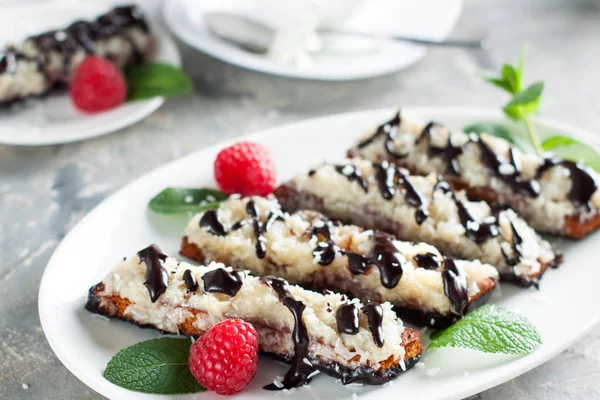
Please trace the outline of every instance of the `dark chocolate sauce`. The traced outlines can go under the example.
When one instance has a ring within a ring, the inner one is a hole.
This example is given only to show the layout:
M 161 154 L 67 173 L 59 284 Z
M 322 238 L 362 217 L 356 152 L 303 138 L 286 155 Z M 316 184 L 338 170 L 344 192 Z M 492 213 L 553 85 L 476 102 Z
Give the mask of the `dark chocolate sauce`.
M 377 129 L 373 135 L 358 144 L 358 148 L 363 148 L 367 146 L 380 136 L 385 135 L 384 147 L 389 155 L 394 158 L 397 159 L 405 158 L 409 153 L 402 154 L 396 153 L 393 149 L 394 140 L 398 132 L 399 127 L 401 123 L 401 119 L 400 112 L 398 112 L 395 117 L 381 125 Z
M 339 252 L 339 248 L 331 238 L 331 221 L 323 221 L 323 225 L 313 227 L 312 231 L 312 235 L 317 237 L 320 240 L 312 252 L 313 257 L 317 258 L 320 265 L 325 266 L 330 265 L 334 261 L 335 257 Z
M 434 270 L 440 268 L 441 261 L 439 256 L 430 252 L 418 254 L 413 257 L 418 267 L 430 270 Z
M 405 198 L 408 203 L 413 206 L 418 208 L 415 214 L 417 224 L 421 225 L 424 220 L 428 217 L 427 211 L 423 208 L 424 202 L 422 196 L 414 186 L 411 181 L 409 177 L 398 170 L 397 173 L 399 177 L 399 182 L 405 190 Z
M 315 175 L 316 171 L 315 169 L 310 169 L 308 172 L 308 176 L 311 177 Z
M 461 200 L 460 200 L 453 194 L 454 201 L 458 209 L 458 213 L 461 223 L 465 229 L 467 237 L 473 241 L 479 244 L 484 242 L 490 238 L 498 236 L 499 231 L 496 218 L 489 222 L 477 221 L 470 212 Z
M 349 268 L 352 274 L 357 275 L 365 274 L 370 268 L 371 264 L 369 258 L 357 253 L 346 253 L 347 259 L 348 257 Z
M 447 170 L 454 175 L 461 175 L 461 170 L 457 159 L 463 152 L 466 145 L 473 142 L 479 147 L 481 162 L 514 191 L 526 197 L 538 197 L 540 193 L 540 186 L 538 180 L 545 171 L 555 166 L 560 165 L 568 169 L 571 173 L 572 187 L 569 193 L 569 200 L 577 207 L 584 207 L 590 212 L 592 208 L 590 201 L 591 197 L 598 188 L 598 183 L 587 167 L 559 158 L 547 158 L 544 163 L 538 169 L 535 178 L 528 181 L 523 179 L 521 167 L 515 154 L 515 149 L 511 147 L 509 151 L 510 159 L 508 163 L 501 160 L 485 141 L 474 134 L 469 135 L 468 141 L 462 146 L 457 146 L 453 143 L 451 131 L 449 135 L 446 147 L 441 148 L 433 146 L 431 138 L 431 130 L 437 123 L 430 122 L 424 128 L 419 137 L 415 140 L 415 144 L 419 144 L 422 140 L 427 140 L 427 150 L 429 157 L 440 157 L 447 162 Z M 363 148 L 373 143 L 375 139 L 382 135 L 386 135 L 384 146 L 387 153 L 393 158 L 399 159 L 407 156 L 407 154 L 397 154 L 392 151 L 394 139 L 397 135 L 401 121 L 399 113 L 391 120 L 378 127 L 374 134 L 358 144 L 358 148 Z M 390 196 L 388 192 L 385 196 Z
M 268 390 L 279 390 L 302 386 L 310 381 L 309 376 L 316 370 L 308 359 L 308 349 L 309 339 L 307 330 L 302 317 L 305 306 L 303 302 L 295 299 L 290 293 L 287 287 L 288 285 L 285 280 L 271 276 L 260 277 L 260 281 L 265 283 L 273 289 L 277 293 L 280 300 L 283 304 L 292 313 L 295 322 L 292 334 L 292 338 L 294 345 L 294 356 L 290 361 L 291 367 L 286 374 L 282 383 L 282 387 L 277 387 L 274 383 L 263 387 Z
M 362 176 L 361 171 L 354 166 L 349 164 L 345 165 L 338 165 L 334 166 L 335 170 L 340 174 L 346 177 L 350 181 L 356 181 L 361 187 L 366 194 L 368 191 L 368 183 Z
M 17 64 L 19 60 L 31 61 L 36 63 L 38 69 L 47 79 L 48 77 L 47 72 L 44 66 L 38 58 L 29 57 L 24 54 L 16 49 L 12 46 L 7 46 L 6 50 L 0 51 L 0 74 L 7 73 L 13 75 L 17 72 Z
M 454 175 L 461 175 L 461 170 L 458 162 L 458 158 L 463 152 L 462 146 L 456 146 L 452 139 L 452 133 L 449 134 L 448 141 L 446 147 L 441 148 L 433 146 L 431 137 L 432 133 L 431 131 L 434 126 L 439 125 L 434 122 L 430 122 L 425 127 L 418 138 L 416 139 L 415 144 L 419 144 L 422 140 L 426 140 L 427 144 L 428 157 L 441 157 L 447 164 L 447 170 Z
M 212 292 L 222 293 L 232 297 L 236 295 L 242 286 L 243 282 L 244 273 L 238 270 L 234 270 L 230 272 L 222 268 L 218 268 L 204 274 L 202 277 L 204 284 L 204 291 L 207 292 L 214 293 Z
M 461 269 L 459 269 L 452 258 L 444 258 L 444 264 L 445 268 L 442 272 L 442 276 L 444 287 L 444 291 L 451 303 L 451 308 L 452 312 L 460 316 L 464 315 L 464 313 L 469 302 L 466 277 Z
M 374 343 L 379 347 L 383 347 L 384 343 L 382 326 L 383 320 L 383 310 L 381 306 L 377 303 L 367 303 L 363 308 L 363 312 L 367 317 L 368 321 L 368 325 L 373 337 Z
M 344 304 L 339 307 L 336 313 L 336 318 L 338 330 L 341 333 L 352 335 L 356 335 L 359 331 L 359 326 L 358 305 L 351 303 L 349 304 Z
M 372 164 L 375 170 L 375 177 L 381 194 L 384 199 L 388 200 L 392 199 L 397 190 L 397 186 L 400 185 L 405 189 L 405 199 L 409 204 L 418 208 L 415 215 L 416 222 L 420 225 L 428 216 L 427 211 L 423 208 L 424 202 L 422 197 L 418 191 L 411 182 L 410 178 L 399 169 L 386 161 L 379 164 L 377 163 Z
M 384 199 L 388 200 L 392 199 L 396 191 L 396 187 L 397 183 L 396 176 L 397 168 L 386 161 L 381 162 L 383 163 L 377 164 L 378 163 L 373 164 L 375 171 L 375 178 L 378 183 L 378 186 L 381 194 Z
M 572 183 L 570 191 L 568 195 L 569 199 L 574 205 L 576 207 L 584 207 L 590 212 L 592 208 L 590 201 L 593 194 L 598 188 L 598 183 L 594 177 L 589 171 L 589 168 L 571 161 L 564 160 L 557 158 L 546 158 L 543 163 L 538 169 L 536 173 L 536 179 L 540 178 L 544 172 L 554 167 L 559 165 L 569 170 Z
M 397 249 L 393 243 L 393 236 L 384 232 L 375 230 L 373 232 L 374 244 L 372 252 L 370 256 L 347 252 L 348 264 L 350 270 L 352 274 L 357 275 L 363 274 L 367 272 L 372 264 L 376 265 L 380 273 L 380 279 L 383 286 L 389 289 L 396 287 L 402 276 L 403 271 L 402 267 L 407 262 L 405 258 Z
M 501 250 L 503 256 L 507 264 L 511 266 L 515 266 L 521 261 L 522 257 L 522 250 L 523 252 L 522 246 L 523 240 L 517 230 L 512 221 L 510 222 L 512 233 L 512 244 L 513 256 L 508 256 L 503 247 Z
M 137 254 L 141 262 L 144 262 L 146 266 L 145 282 L 144 283 L 150 295 L 150 298 L 153 303 L 167 290 L 169 280 L 169 276 L 166 270 L 162 265 L 162 262 L 166 260 L 167 256 L 155 245 L 153 244 L 141 250 Z
M 482 162 L 486 167 L 494 172 L 496 176 L 512 188 L 515 192 L 528 197 L 535 197 L 539 196 L 539 184 L 536 180 L 524 181 L 521 174 L 521 168 L 515 157 L 514 149 L 510 148 L 510 164 L 503 163 L 485 141 L 474 135 L 470 135 L 470 141 L 478 144 L 480 152 L 480 158 Z
M 204 228 L 208 228 L 208 231 L 217 236 L 225 236 L 227 232 L 223 226 L 218 219 L 217 212 L 216 210 L 207 210 L 201 218 L 199 222 L 200 227 Z
M 183 279 L 187 288 L 187 292 L 195 292 L 198 288 L 198 284 L 196 279 L 191 270 L 187 269 L 189 270 L 184 271 L 183 275 Z
M 250 200 L 246 205 L 246 211 L 250 216 L 252 220 L 254 234 L 256 239 L 255 247 L 257 258 L 263 259 L 266 255 L 266 251 L 267 249 L 262 234 L 267 231 L 275 220 L 283 220 L 283 216 L 280 211 L 270 211 L 268 215 L 266 223 L 261 223 L 256 206 L 253 200 Z
M 382 285 L 387 288 L 394 288 L 398 283 L 402 276 L 403 270 L 402 268 L 406 261 L 405 257 L 399 252 L 393 243 L 393 236 L 381 231 L 374 231 L 374 236 L 375 242 L 371 259 L 371 262 L 375 264 L 378 268 L 380 273 Z

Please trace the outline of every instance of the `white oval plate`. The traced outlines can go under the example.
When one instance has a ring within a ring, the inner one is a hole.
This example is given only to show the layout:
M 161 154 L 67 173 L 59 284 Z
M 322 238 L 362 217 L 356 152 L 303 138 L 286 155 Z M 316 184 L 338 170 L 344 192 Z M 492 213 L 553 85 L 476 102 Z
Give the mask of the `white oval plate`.
M 277 63 L 263 56 L 250 53 L 213 36 L 206 27 L 203 21 L 203 15 L 209 11 L 218 10 L 246 14 L 258 19 L 264 18 L 264 14 L 269 13 L 274 14 L 273 9 L 265 10 L 265 1 L 255 0 L 170 0 L 163 3 L 164 17 L 167 25 L 181 40 L 201 51 L 221 60 L 244 68 L 271 74 L 303 79 L 339 81 L 360 79 L 378 76 L 395 72 L 412 64 L 424 57 L 426 52 L 424 47 L 403 42 L 383 41 L 373 44 L 360 43 L 360 47 L 346 54 L 332 53 L 315 55 L 313 64 L 306 66 L 291 65 Z M 406 0 L 400 1 L 368 0 L 356 13 L 343 23 L 342 27 L 348 30 L 388 33 L 441 40 L 446 38 L 459 16 L 462 6 L 462 0 Z M 290 8 L 290 2 L 285 5 Z
M 4 109 L 0 109 L 0 144 L 17 145 L 50 145 L 84 140 L 112 132 L 132 124 L 148 116 L 163 104 L 164 99 L 160 97 L 142 101 L 129 102 L 110 110 L 93 114 L 86 114 L 77 110 L 72 103 L 68 94 L 63 92 L 56 94 L 50 94 L 46 97 L 36 99 Z M 36 4 L 22 7 L 10 7 L 0 13 L 0 37 L 3 42 L 17 42 L 30 35 L 51 29 L 63 27 L 78 19 L 91 19 L 108 10 L 112 5 L 107 2 L 57 4 L 53 2 L 46 2 L 40 5 Z M 151 25 L 157 39 L 155 59 L 179 66 L 181 62 L 177 47 L 167 32 L 160 28 L 155 20 Z M 24 22 L 14 25 L 15 20 Z
M 103 378 L 102 373 L 108 360 L 121 349 L 137 342 L 159 336 L 156 332 L 141 329 L 120 321 L 107 321 L 91 314 L 84 309 L 88 289 L 102 279 L 120 257 L 128 256 L 151 243 L 156 243 L 169 254 L 176 256 L 187 216 L 178 217 L 155 215 L 147 211 L 148 201 L 166 186 L 214 187 L 212 164 L 218 150 L 232 142 L 226 142 L 194 153 L 155 170 L 125 187 L 99 205 L 68 233 L 51 258 L 42 279 L 39 295 L 39 315 L 47 338 L 56 355 L 69 370 L 91 388 L 112 399 L 168 399 L 174 396 L 152 396 L 128 391 L 112 384 Z M 544 277 L 539 291 L 502 285 L 493 303 L 521 312 L 541 330 L 544 343 L 535 353 L 521 358 L 489 355 L 454 349 L 442 349 L 426 353 L 420 363 L 424 368 L 417 367 L 397 379 L 394 384 L 381 387 L 345 387 L 326 376 L 317 376 L 309 387 L 296 389 L 290 398 L 340 399 L 351 398 L 355 391 L 364 399 L 397 399 L 399 395 L 409 399 L 449 399 L 465 397 L 509 380 L 541 364 L 565 349 L 600 319 L 600 291 L 596 289 L 600 278 L 600 271 L 590 254 L 596 254 L 600 243 L 600 234 L 596 233 L 581 241 L 564 245 L 565 263 L 559 269 L 549 271 Z M 346 149 L 358 135 L 389 117 L 392 110 L 380 110 L 329 116 L 276 128 L 235 140 L 250 140 L 262 143 L 272 150 L 280 181 L 284 180 L 326 158 L 342 158 Z M 462 127 L 475 121 L 502 120 L 500 113 L 482 109 L 415 108 L 402 111 L 423 120 L 432 119 L 453 127 Z M 275 375 L 283 375 L 287 367 L 262 357 L 256 378 L 236 399 L 288 398 L 280 392 L 275 393 L 262 390 L 262 386 L 272 382 Z M 585 139 L 589 136 L 568 126 L 540 119 L 541 126 Z M 210 393 L 175 397 L 182 399 L 222 398 Z

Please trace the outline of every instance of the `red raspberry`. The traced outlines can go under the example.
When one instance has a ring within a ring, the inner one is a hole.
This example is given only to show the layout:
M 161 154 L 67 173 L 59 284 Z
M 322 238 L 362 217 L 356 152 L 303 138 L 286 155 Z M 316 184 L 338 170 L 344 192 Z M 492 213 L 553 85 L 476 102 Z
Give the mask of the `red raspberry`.
M 70 88 L 70 96 L 75 106 L 82 111 L 91 113 L 110 109 L 122 104 L 125 100 L 127 92 L 127 87 L 125 79 L 120 70 L 109 61 L 105 59 L 97 57 L 90 56 L 85 58 L 75 71 Z
M 229 319 L 216 324 L 191 346 L 189 362 L 189 368 L 192 374 L 202 386 L 219 394 L 226 395 L 233 394 L 242 390 L 253 378 L 256 372 L 258 355 L 258 336 L 256 330 L 251 324 L 239 319 Z
M 228 194 L 238 193 L 244 196 L 255 195 L 265 196 L 273 191 L 276 181 L 274 164 L 269 151 L 263 146 L 257 143 L 245 142 L 240 142 L 224 149 L 220 151 L 214 163 L 214 172 L 215 178 L 221 189 Z

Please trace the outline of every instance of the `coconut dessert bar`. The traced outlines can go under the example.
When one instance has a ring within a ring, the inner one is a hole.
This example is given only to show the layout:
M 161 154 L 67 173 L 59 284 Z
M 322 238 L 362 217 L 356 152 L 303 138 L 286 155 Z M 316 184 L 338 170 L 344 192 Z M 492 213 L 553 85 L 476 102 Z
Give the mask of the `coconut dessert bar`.
M 144 16 L 137 6 L 130 5 L 117 7 L 102 15 L 93 21 L 76 21 L 63 30 L 55 30 L 29 37 L 21 44 L 7 46 L 0 54 L 0 105 L 7 104 L 26 97 L 43 95 L 54 87 L 59 87 L 69 83 L 76 68 L 87 55 L 93 55 L 109 59 L 120 68 L 131 66 L 152 55 L 154 40 Z
M 547 267 L 557 265 L 560 261 L 548 242 L 539 237 L 532 228 L 511 209 L 494 210 L 484 202 L 472 202 L 467 200 L 464 192 L 454 192 L 449 185 L 432 174 L 426 177 L 409 175 L 408 171 L 386 161 L 375 163 L 360 159 L 349 159 L 340 164 L 323 164 L 284 183 L 274 192 L 286 210 L 312 209 L 322 212 L 331 218 L 349 222 L 366 228 L 379 229 L 394 234 L 398 239 L 429 243 L 437 248 L 442 254 L 468 260 L 478 260 L 495 266 L 502 278 L 526 285 L 535 284 Z
M 444 258 L 436 248 L 423 243 L 417 244 L 397 241 L 388 233 L 364 229 L 351 225 L 335 224 L 316 211 L 300 211 L 290 214 L 283 211 L 276 198 L 231 198 L 221 203 L 218 209 L 205 211 L 192 218 L 186 229 L 181 248 L 181 254 L 200 262 L 217 261 L 238 268 L 246 268 L 256 275 L 274 275 L 283 277 L 290 282 L 314 290 L 331 290 L 348 294 L 364 301 L 391 302 L 401 318 L 419 325 L 446 326 L 487 300 L 496 284 L 497 272 L 493 267 L 476 261 L 472 262 Z
M 128 321 L 138 326 L 154 328 L 163 332 L 198 337 L 217 323 L 226 319 L 237 318 L 252 323 L 258 334 L 260 351 L 292 364 L 283 382 L 276 381 L 266 389 L 290 388 L 305 384 L 320 371 L 341 379 L 342 383 L 382 384 L 394 379 L 402 372 L 410 368 L 419 360 L 422 350 L 418 331 L 404 327 L 389 303 L 362 303 L 334 293 L 321 294 L 288 284 L 285 280 L 269 276 L 258 278 L 240 270 L 236 270 L 218 263 L 200 266 L 177 262 L 152 245 L 117 263 L 104 279 L 90 289 L 86 307 L 89 311 L 109 317 Z
M 362 138 L 359 143 L 347 152 L 350 157 L 360 157 L 376 162 L 387 160 L 407 168 L 414 173 L 423 175 L 431 173 L 441 174 L 454 188 L 465 189 L 471 198 L 484 200 L 495 206 L 508 206 L 514 209 L 537 231 L 575 238 L 581 238 L 600 226 L 600 192 L 598 188 L 600 180 L 598 174 L 589 167 L 555 157 L 544 158 L 532 153 L 524 153 L 503 139 L 484 134 L 479 136 L 458 131 L 452 131 L 434 122 L 426 124 L 403 118 L 398 112 L 393 118 L 379 126 Z

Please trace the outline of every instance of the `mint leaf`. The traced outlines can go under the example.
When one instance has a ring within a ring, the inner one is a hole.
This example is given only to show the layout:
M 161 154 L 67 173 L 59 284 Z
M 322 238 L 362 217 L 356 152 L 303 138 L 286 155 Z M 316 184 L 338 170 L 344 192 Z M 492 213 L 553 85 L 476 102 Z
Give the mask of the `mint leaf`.
M 512 93 L 512 87 L 510 83 L 504 79 L 488 76 L 484 76 L 483 78 L 488 82 L 510 93 Z
M 586 165 L 594 169 L 595 171 L 600 172 L 600 155 L 595 148 L 571 137 L 560 135 L 556 135 L 545 139 L 542 144 L 543 151 L 551 151 L 555 154 L 565 159 L 576 162 L 583 160 Z
M 192 83 L 187 74 L 180 69 L 171 65 L 160 63 L 142 63 L 127 70 L 125 75 L 128 87 L 128 100 L 139 100 L 162 96 L 170 96 L 185 95 L 192 92 Z
M 168 394 L 194 393 L 205 390 L 190 373 L 188 366 L 189 351 L 192 342 L 188 339 L 165 338 L 141 342 L 121 350 L 110 360 L 104 373 L 104 377 L 114 384 L 124 388 L 145 393 Z
M 496 123 L 484 122 L 476 123 L 467 126 L 462 130 L 466 133 L 474 133 L 479 135 L 485 133 L 497 137 L 501 138 L 507 141 L 516 147 L 520 148 L 519 144 L 515 140 L 513 135 L 504 125 Z
M 149 201 L 149 208 L 155 212 L 163 214 L 171 214 L 192 212 L 195 213 L 210 209 L 218 208 L 220 202 L 229 197 L 221 191 L 203 188 L 180 188 L 170 187 L 165 189 Z
M 485 305 L 469 314 L 446 329 L 434 333 L 428 349 L 447 347 L 461 347 L 489 353 L 518 354 L 528 354 L 534 351 L 542 342 L 540 334 L 537 330 L 526 318 L 521 315 L 496 306 Z
M 516 94 L 504 108 L 504 112 L 513 119 L 520 119 L 524 118 L 528 115 L 536 112 L 540 101 L 544 86 L 544 82 L 536 82 L 524 90 Z
M 517 73 L 514 67 L 508 64 L 503 65 L 501 72 L 502 74 L 503 80 L 507 83 L 508 89 L 507 91 L 512 94 L 515 94 L 519 92 L 521 83 L 519 78 L 517 77 Z

